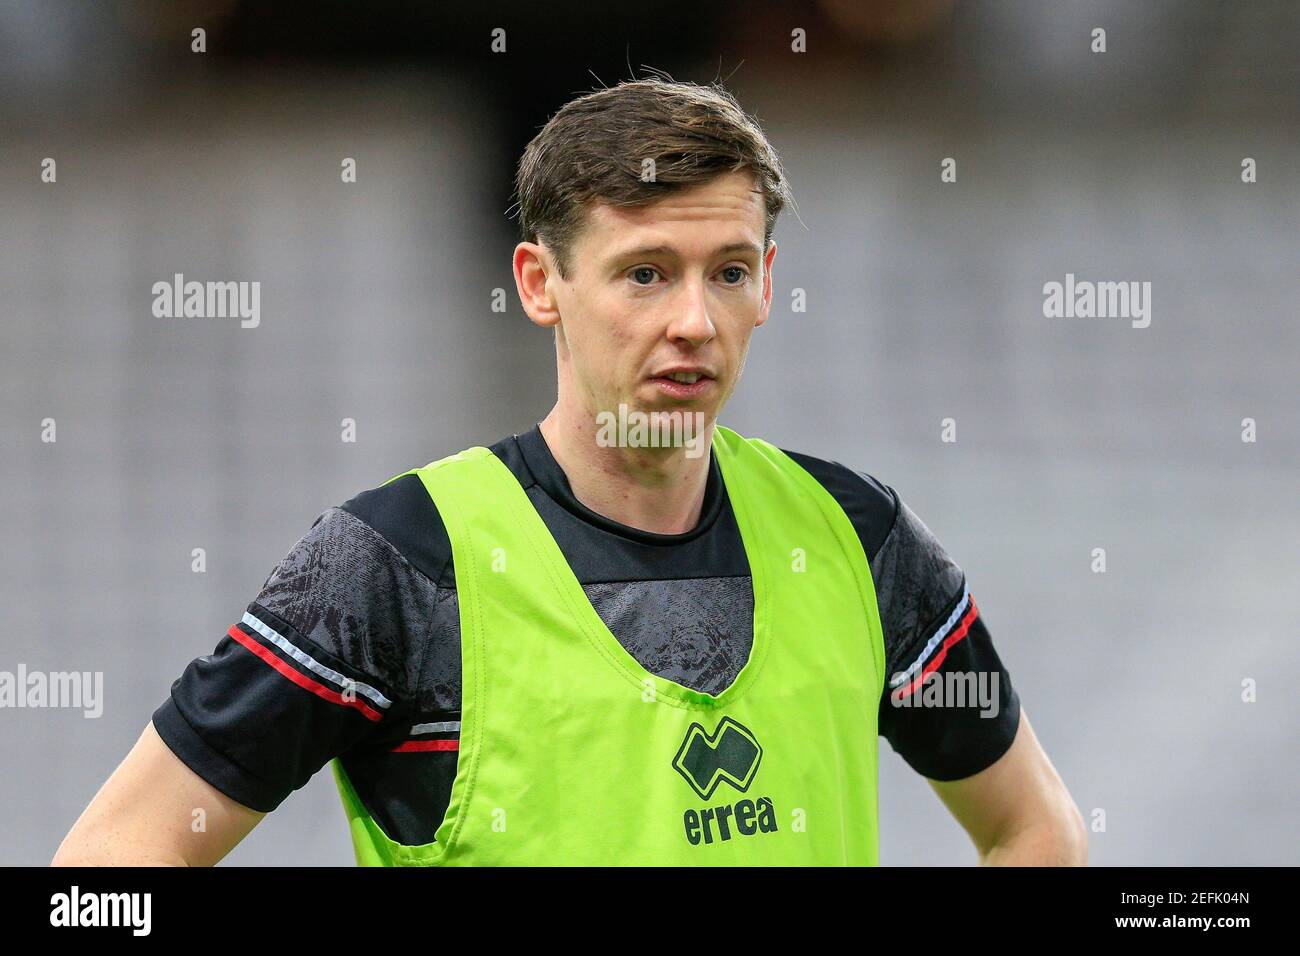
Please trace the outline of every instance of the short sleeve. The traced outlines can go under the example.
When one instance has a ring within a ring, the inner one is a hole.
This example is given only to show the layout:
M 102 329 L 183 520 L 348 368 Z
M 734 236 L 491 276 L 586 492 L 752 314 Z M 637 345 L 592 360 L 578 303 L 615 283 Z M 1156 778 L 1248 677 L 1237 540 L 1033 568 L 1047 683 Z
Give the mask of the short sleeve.
M 1019 722 L 1019 700 L 963 573 L 922 520 L 895 494 L 897 508 L 894 524 L 871 564 L 886 647 L 887 667 L 885 692 L 880 703 L 879 730 L 896 752 L 916 771 L 931 780 L 960 780 L 987 768 L 1004 754 L 1014 740 Z
M 416 663 L 409 651 L 412 635 L 424 635 L 433 598 L 431 584 L 366 523 L 347 511 L 335 507 L 322 513 L 267 578 L 259 594 L 223 636 L 212 653 L 193 660 L 173 684 L 170 695 L 152 715 L 156 731 L 183 762 L 220 791 L 253 810 L 270 812 L 333 758 L 352 749 L 401 738 L 410 710 Z

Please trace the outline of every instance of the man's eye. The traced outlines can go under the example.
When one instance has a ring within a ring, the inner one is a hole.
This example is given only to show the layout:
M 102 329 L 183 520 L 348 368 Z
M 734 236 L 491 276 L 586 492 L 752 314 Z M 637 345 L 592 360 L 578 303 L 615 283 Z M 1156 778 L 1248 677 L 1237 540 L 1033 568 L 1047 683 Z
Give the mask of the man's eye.
M 733 266 L 723 269 L 722 274 L 726 277 L 730 274 L 734 274 L 734 277 L 726 278 L 727 284 L 740 284 L 747 276 L 747 272 L 744 268 L 737 266 Z
M 657 270 L 651 267 L 637 267 L 631 274 L 633 281 L 637 284 L 646 285 L 652 283 L 654 278 L 658 274 Z M 645 277 L 645 282 L 640 281 L 640 277 Z

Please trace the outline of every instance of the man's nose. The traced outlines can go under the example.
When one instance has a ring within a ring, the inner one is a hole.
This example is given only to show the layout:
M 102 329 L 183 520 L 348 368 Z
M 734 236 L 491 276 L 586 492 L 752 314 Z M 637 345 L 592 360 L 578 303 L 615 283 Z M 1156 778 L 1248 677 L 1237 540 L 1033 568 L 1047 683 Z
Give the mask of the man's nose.
M 681 295 L 674 304 L 674 316 L 667 330 L 668 337 L 674 341 L 686 342 L 695 347 L 705 344 L 715 336 L 716 330 L 709 316 L 708 306 L 705 296 L 705 289 L 702 280 L 684 283 Z

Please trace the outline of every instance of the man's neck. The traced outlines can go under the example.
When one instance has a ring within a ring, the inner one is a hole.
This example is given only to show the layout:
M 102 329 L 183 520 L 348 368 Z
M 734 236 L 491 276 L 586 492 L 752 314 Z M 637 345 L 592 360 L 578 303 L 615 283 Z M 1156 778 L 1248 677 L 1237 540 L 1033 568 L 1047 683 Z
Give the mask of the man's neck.
M 564 472 L 574 496 L 588 509 L 628 527 L 663 534 L 679 534 L 691 531 L 699 522 L 707 484 L 713 423 L 709 423 L 700 440 L 707 453 L 691 458 L 683 447 L 665 448 L 602 447 L 597 441 L 595 416 L 571 415 L 558 403 L 540 424 L 540 430 L 556 462 Z

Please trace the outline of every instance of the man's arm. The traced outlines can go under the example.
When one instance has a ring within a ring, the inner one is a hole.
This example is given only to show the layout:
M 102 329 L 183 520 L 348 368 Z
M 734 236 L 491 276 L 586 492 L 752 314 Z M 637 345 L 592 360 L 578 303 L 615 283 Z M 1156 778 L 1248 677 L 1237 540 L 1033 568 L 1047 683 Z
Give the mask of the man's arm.
M 211 866 L 224 858 L 257 824 L 266 814 L 248 808 L 221 793 L 194 772 L 171 751 L 149 723 L 126 758 L 104 784 L 62 842 L 52 862 L 53 866 L 130 866 L 134 865 Z
M 991 766 L 965 779 L 928 782 L 971 838 L 979 852 L 981 865 L 1022 866 L 1065 865 L 1083 866 L 1087 863 L 1087 830 L 1078 808 L 1035 736 L 1022 706 L 1016 736 L 1009 750 Z

